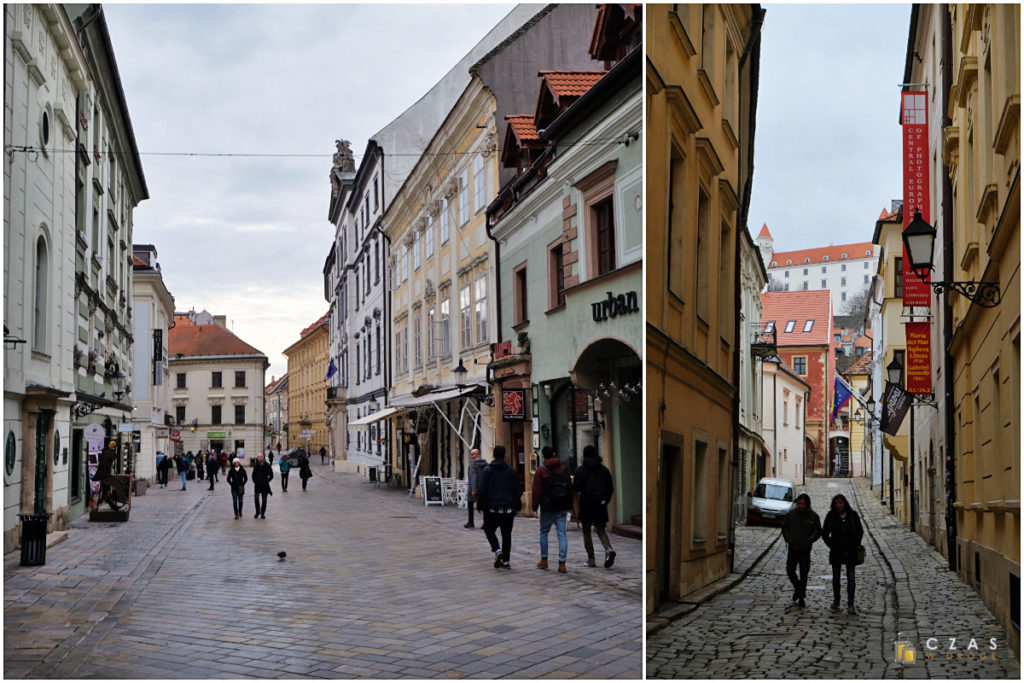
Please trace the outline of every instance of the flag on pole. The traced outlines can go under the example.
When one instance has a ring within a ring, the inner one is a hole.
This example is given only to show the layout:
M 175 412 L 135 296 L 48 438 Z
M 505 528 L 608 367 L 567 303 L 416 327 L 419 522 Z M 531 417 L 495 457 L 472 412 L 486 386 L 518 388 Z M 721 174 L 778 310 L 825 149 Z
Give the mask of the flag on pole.
M 834 396 L 832 413 L 831 417 L 831 421 L 835 421 L 839 412 L 850 399 L 853 394 L 842 380 L 836 375 L 834 385 Z
M 328 381 L 333 375 L 337 373 L 337 367 L 332 359 L 331 359 L 325 376 L 324 381 Z

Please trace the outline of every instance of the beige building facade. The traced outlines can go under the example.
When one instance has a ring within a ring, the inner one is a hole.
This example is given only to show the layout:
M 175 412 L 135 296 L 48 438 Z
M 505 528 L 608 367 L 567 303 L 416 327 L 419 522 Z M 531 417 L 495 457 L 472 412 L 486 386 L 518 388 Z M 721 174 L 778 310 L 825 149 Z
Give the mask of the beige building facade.
M 321 448 L 327 448 L 329 436 L 326 423 L 327 399 L 327 384 L 325 380 L 329 359 L 328 315 L 325 315 L 302 331 L 299 340 L 283 351 L 288 361 L 287 403 L 288 423 L 287 443 L 289 448 L 302 446 L 312 453 L 319 453 Z

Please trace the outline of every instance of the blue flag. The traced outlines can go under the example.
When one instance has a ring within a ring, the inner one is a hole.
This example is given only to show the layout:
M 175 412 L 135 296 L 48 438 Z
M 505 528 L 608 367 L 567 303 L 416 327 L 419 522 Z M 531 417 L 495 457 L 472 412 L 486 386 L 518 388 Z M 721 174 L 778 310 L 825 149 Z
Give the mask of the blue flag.
M 850 391 L 837 375 L 835 379 L 833 408 L 832 412 L 831 421 L 835 421 L 839 411 L 850 399 L 852 395 Z
M 329 364 L 324 380 L 325 381 L 329 380 L 333 375 L 337 373 L 337 367 L 332 359 Z

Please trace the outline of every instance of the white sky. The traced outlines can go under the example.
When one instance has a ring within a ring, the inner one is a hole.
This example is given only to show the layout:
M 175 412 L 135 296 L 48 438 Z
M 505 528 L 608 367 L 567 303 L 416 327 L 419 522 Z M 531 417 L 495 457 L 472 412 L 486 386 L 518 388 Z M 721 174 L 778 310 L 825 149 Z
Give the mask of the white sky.
M 350 139 L 358 164 L 368 138 L 416 101 L 469 51 L 513 6 L 509 5 L 163 5 L 103 4 L 150 195 L 134 212 L 134 242 L 155 244 L 163 276 L 179 311 L 193 308 L 226 315 L 233 332 L 268 355 L 271 363 L 266 378 L 286 372 L 284 349 L 298 339 L 299 332 L 327 311 L 321 271 L 334 234 L 327 217 L 330 194 L 329 174 L 335 139 Z M 226 158 L 153 156 L 152 152 L 323 154 L 316 158 Z
M 765 222 L 772 233 L 776 252 L 871 240 L 874 224 L 882 208 L 889 209 L 891 200 L 902 196 L 902 146 L 899 122 L 899 87 L 904 71 L 911 5 L 767 5 L 762 39 L 760 78 L 755 139 L 754 176 L 748 226 L 754 238 Z

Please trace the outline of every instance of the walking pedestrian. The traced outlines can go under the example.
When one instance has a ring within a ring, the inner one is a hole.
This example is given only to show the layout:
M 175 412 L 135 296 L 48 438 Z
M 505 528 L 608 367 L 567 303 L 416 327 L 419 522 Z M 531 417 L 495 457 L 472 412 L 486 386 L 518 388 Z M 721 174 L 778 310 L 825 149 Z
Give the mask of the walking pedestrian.
M 290 459 L 282 458 L 279 463 L 279 467 L 281 475 L 281 486 L 283 492 L 287 492 L 287 489 L 291 464 Z
M 218 460 L 221 466 L 221 474 L 226 476 L 228 467 L 229 461 L 227 454 L 222 451 L 218 455 Z
M 197 476 L 199 480 L 203 480 L 205 476 L 205 459 L 204 455 L 201 450 L 195 457 L 195 463 L 197 472 Z
M 532 505 L 535 517 L 539 506 L 540 534 L 539 538 L 541 558 L 536 567 L 542 569 L 548 569 L 548 539 L 551 526 L 555 524 L 558 543 L 558 573 L 567 573 L 566 564 L 568 545 L 566 530 L 566 511 L 572 508 L 572 499 L 573 484 L 567 469 L 563 465 L 554 450 L 549 445 L 542 448 L 543 462 L 534 475 L 532 487 Z
M 805 493 L 801 493 L 796 499 L 794 508 L 787 513 L 782 526 L 782 535 L 788 546 L 786 566 L 787 575 L 794 588 L 793 600 L 801 607 L 805 607 L 806 587 L 810 566 L 811 550 L 814 542 L 821 537 L 822 529 L 818 515 L 811 507 L 810 497 Z M 800 571 L 799 578 L 796 571 L 798 566 Z
M 858 513 L 851 508 L 844 494 L 838 494 L 833 497 L 830 510 L 826 515 L 820 536 L 829 548 L 829 561 L 833 570 L 833 597 L 832 610 L 838 610 L 840 605 L 840 593 L 842 566 L 846 565 L 847 587 L 847 609 L 849 614 L 856 614 L 856 608 L 854 604 L 855 590 L 855 567 L 857 563 L 858 550 L 863 539 L 863 528 Z
M 272 466 L 266 461 L 265 457 L 262 453 L 257 456 L 256 462 L 253 467 L 252 477 L 254 492 L 254 500 L 256 512 L 254 518 L 258 517 L 265 520 L 265 514 L 267 503 L 267 497 L 272 494 L 270 483 L 274 476 Z
M 475 448 L 471 450 L 471 460 L 469 464 L 467 479 L 467 496 L 468 522 L 463 526 L 466 528 L 474 528 L 474 505 L 477 499 L 478 486 L 481 474 L 488 463 L 480 457 L 480 450 Z
M 181 478 L 182 485 L 181 490 L 186 491 L 186 483 L 188 467 L 185 457 L 179 454 L 175 456 L 175 463 L 179 477 Z
M 302 483 L 303 492 L 307 490 L 307 480 L 313 476 L 309 463 L 309 459 L 304 450 L 300 450 L 298 458 L 299 473 Z
M 227 482 L 231 489 L 234 512 L 236 520 L 241 517 L 243 504 L 244 492 L 244 488 L 248 480 L 248 476 L 241 464 L 240 460 L 236 458 L 232 462 L 231 468 L 227 475 Z
M 494 556 L 494 568 L 510 569 L 510 561 L 511 537 L 515 516 L 522 506 L 521 495 L 522 489 L 517 473 L 505 462 L 506 448 L 500 445 L 494 447 L 492 462 L 486 466 L 480 476 L 478 487 L 478 505 L 484 516 L 483 528 Z M 499 547 L 495 529 L 500 529 L 502 541 Z
M 169 471 L 172 464 L 172 459 L 165 455 L 160 461 L 157 466 L 158 482 L 162 488 L 166 488 L 169 478 Z
M 213 453 L 206 453 L 206 468 L 209 481 L 209 491 L 214 491 L 214 484 L 217 479 L 217 473 L 219 465 L 217 458 Z
M 320 447 L 319 453 L 321 457 L 322 461 L 322 465 L 326 463 L 327 449 L 323 446 Z
M 593 445 L 587 445 L 583 451 L 583 465 L 576 470 L 573 486 L 579 494 L 579 518 L 582 523 L 584 545 L 588 557 L 586 566 L 592 568 L 597 567 L 591 532 L 592 528 L 597 534 L 605 551 L 604 567 L 609 568 L 613 566 L 616 555 L 606 531 L 608 520 L 607 506 L 615 489 L 611 473 L 603 464 Z

